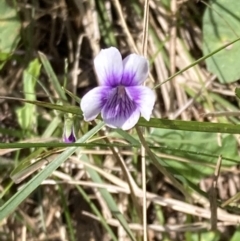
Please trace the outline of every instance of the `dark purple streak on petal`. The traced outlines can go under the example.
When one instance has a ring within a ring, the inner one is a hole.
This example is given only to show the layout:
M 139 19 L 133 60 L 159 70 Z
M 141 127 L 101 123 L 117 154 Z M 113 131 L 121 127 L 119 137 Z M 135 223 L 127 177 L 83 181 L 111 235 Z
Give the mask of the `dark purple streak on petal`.
M 125 90 L 125 86 L 117 86 L 119 87 L 115 88 L 109 96 L 107 101 L 102 111 L 102 116 L 105 123 L 111 125 L 111 126 L 120 127 L 127 121 L 136 110 L 137 108 L 134 101 L 128 96 Z

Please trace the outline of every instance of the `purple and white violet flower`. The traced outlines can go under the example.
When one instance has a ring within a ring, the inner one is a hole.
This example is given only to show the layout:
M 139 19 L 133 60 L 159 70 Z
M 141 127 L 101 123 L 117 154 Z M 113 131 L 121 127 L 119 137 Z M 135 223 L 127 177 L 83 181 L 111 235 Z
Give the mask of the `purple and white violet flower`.
M 94 65 L 97 76 L 100 83 L 100 86 L 91 90 L 83 97 L 80 105 L 83 112 L 85 122 L 86 121 L 90 121 L 96 118 L 100 112 L 103 120 L 108 127 L 115 128 L 120 128 L 124 130 L 131 129 L 139 121 L 140 115 L 149 121 L 155 101 L 155 93 L 149 88 L 142 85 L 146 79 L 148 75 L 149 68 L 147 59 L 142 56 L 135 54 L 131 54 L 122 60 L 120 52 L 114 46 L 106 49 L 101 50 L 94 60 Z

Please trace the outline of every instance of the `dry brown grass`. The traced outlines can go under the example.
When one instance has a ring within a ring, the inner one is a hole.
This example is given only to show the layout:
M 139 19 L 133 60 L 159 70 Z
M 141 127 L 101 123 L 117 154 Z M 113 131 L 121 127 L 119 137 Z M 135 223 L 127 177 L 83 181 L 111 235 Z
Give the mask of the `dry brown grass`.
M 68 59 L 67 89 L 80 97 L 97 84 L 93 69 L 92 61 L 101 48 L 116 44 L 124 56 L 131 52 L 143 53 L 149 57 L 151 64 L 151 74 L 147 84 L 152 87 L 163 82 L 171 75 L 189 65 L 202 56 L 201 22 L 204 6 L 200 2 L 172 0 L 169 8 L 162 3 L 165 1 L 149 0 L 149 36 L 147 45 L 143 43 L 143 17 L 144 1 L 139 0 L 129 1 L 107 0 L 103 1 L 51 0 L 28 1 L 18 0 L 17 5 L 23 26 L 21 43 L 16 51 L 16 56 L 22 60 L 16 64 L 13 59 L 9 61 L 0 73 L 0 95 L 22 97 L 22 74 L 27 63 L 41 51 L 47 55 L 61 83 L 64 78 L 64 60 Z M 71 158 L 36 190 L 12 215 L 0 224 L 0 240 L 30 241 L 45 240 L 70 240 L 67 228 L 65 207 L 72 221 L 76 240 L 90 241 L 111 240 L 109 235 L 100 224 L 99 219 L 92 211 L 89 205 L 76 190 L 75 185 L 81 185 L 100 210 L 108 224 L 112 226 L 119 240 L 130 240 L 117 220 L 116 220 L 100 194 L 98 188 L 106 188 L 115 198 L 120 210 L 130 219 L 129 227 L 140 236 L 143 227 L 136 213 L 135 222 L 131 219 L 133 207 L 141 210 L 142 198 L 146 195 L 148 230 L 148 240 L 186 240 L 186 232 L 197 232 L 209 230 L 213 227 L 210 222 L 212 214 L 208 198 L 191 192 L 192 201 L 186 199 L 174 186 L 170 180 L 157 172 L 155 167 L 149 164 L 147 170 L 147 193 L 138 187 L 141 183 L 141 175 L 140 166 L 132 164 L 133 158 L 140 159 L 140 151 L 119 148 L 105 149 L 96 148 L 82 151 L 95 161 L 88 166 L 100 173 L 105 181 L 105 184 L 97 184 L 91 181 L 85 168 L 87 164 L 75 156 Z M 154 115 L 170 119 L 220 121 L 219 117 L 204 116 L 204 114 L 219 110 L 210 93 L 216 93 L 234 105 L 234 85 L 222 85 L 217 82 L 215 77 L 207 71 L 204 63 L 199 63 L 156 89 L 157 99 Z M 216 187 L 218 199 L 225 200 L 239 192 L 239 170 L 235 168 L 223 168 Z M 217 208 L 216 228 L 220 230 L 222 240 L 228 240 L 234 231 L 233 227 L 239 224 L 240 219 L 238 214 Z M 19 103 L 0 99 L 0 127 L 18 127 L 14 109 Z M 9 180 L 8 176 L 13 167 L 16 150 L 0 151 L 0 162 L 8 162 L 6 166 L 1 165 L 0 190 L 4 190 Z M 201 180 L 200 186 L 206 193 L 211 189 L 213 177 Z M 1 142 L 17 141 L 19 137 L 10 133 L 0 134 Z M 50 101 L 39 87 L 37 91 L 38 100 Z M 24 184 L 12 186 L 9 192 L 10 196 Z M 52 85 L 48 90 L 53 97 L 58 97 Z M 41 110 L 47 121 L 51 117 L 46 110 Z M 41 74 L 41 81 L 47 85 L 47 75 Z M 171 158 L 160 151 L 155 152 L 160 157 Z M 119 163 L 125 164 L 126 174 L 120 168 Z M 106 132 L 101 134 L 109 137 L 109 142 L 114 138 Z M 185 158 L 179 158 L 179 162 L 191 162 Z M 230 110 L 226 105 L 220 110 Z M 162 211 L 156 211 L 158 206 Z M 215 166 L 211 165 L 214 173 Z

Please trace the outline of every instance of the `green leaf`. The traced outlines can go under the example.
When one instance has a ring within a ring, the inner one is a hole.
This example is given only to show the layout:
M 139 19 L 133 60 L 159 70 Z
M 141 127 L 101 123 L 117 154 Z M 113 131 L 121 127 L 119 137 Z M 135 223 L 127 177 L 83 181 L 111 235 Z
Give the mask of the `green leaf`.
M 238 228 L 235 232 L 230 241 L 236 241 L 240 240 L 240 229 Z
M 204 56 L 210 53 L 216 49 L 230 42 L 240 36 L 240 27 L 239 29 L 240 21 L 240 1 L 232 0 L 212 0 L 211 6 L 206 9 L 203 19 L 203 46 Z M 240 51 L 240 43 L 236 42 L 223 50 L 211 56 L 210 58 L 206 59 L 206 63 L 209 71 L 217 75 L 221 83 L 230 83 L 235 81 L 240 78 L 240 57 L 239 59 Z
M 0 1 L 0 53 L 0 61 L 6 61 L 9 56 L 9 54 L 13 52 L 17 45 L 20 39 L 20 34 L 19 36 L 21 25 L 16 9 L 8 4 L 8 1 L 4 0 L 6 1 Z M 4 65 L 2 64 L 1 64 L 0 68 Z
M 151 137 L 155 139 L 161 146 L 165 146 L 169 148 L 175 148 L 167 150 L 161 149 L 161 151 L 169 155 L 169 158 L 160 158 L 165 161 L 170 169 L 172 169 L 173 173 L 181 174 L 182 176 L 195 183 L 198 183 L 201 178 L 205 177 L 214 173 L 214 169 L 208 166 L 210 165 L 215 165 L 217 161 L 217 157 L 212 157 L 208 155 L 201 155 L 201 153 L 207 153 L 217 155 L 221 155 L 228 158 L 234 159 L 238 160 L 237 146 L 237 142 L 234 136 L 227 134 L 222 134 L 221 136 L 217 135 L 219 134 L 182 131 L 162 130 L 156 129 L 151 133 Z M 222 166 L 232 166 L 232 161 L 223 158 L 222 162 Z M 171 157 L 173 156 L 180 157 L 189 160 L 189 162 L 181 162 Z M 186 152 L 179 152 L 178 149 L 182 151 L 184 150 Z M 221 145 L 222 146 L 218 145 L 220 140 Z
M 219 232 L 207 231 L 209 232 L 193 232 L 189 233 L 191 234 L 191 241 L 200 241 L 198 240 L 205 241 L 218 241 L 220 240 L 220 236 Z
M 35 101 L 36 99 L 35 86 L 40 73 L 41 65 L 38 60 L 39 59 L 36 59 L 31 62 L 26 70 L 24 70 L 23 75 L 23 89 L 26 100 Z M 23 130 L 29 130 L 33 129 L 37 127 L 37 123 L 36 106 L 31 104 L 25 103 L 23 107 L 21 107 L 16 110 L 18 118 L 18 121 Z

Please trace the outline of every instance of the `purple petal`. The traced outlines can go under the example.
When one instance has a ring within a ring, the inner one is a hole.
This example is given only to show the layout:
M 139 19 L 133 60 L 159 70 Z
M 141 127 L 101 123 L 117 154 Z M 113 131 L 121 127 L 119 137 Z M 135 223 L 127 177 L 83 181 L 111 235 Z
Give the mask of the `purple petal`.
M 143 86 L 133 86 L 131 87 L 127 87 L 125 88 L 128 95 L 135 103 L 140 112 L 142 117 L 143 117 L 148 121 L 149 121 L 154 105 L 156 99 L 155 94 L 150 88 Z
M 68 136 L 63 136 L 63 142 L 66 143 L 72 143 L 76 141 L 75 135 L 73 131 L 72 131 L 70 135 Z
M 125 86 L 131 86 L 140 85 L 147 79 L 149 68 L 147 59 L 142 56 L 135 54 L 130 54 L 130 55 L 126 57 L 123 61 L 123 72 L 122 81 L 121 83 Z
M 91 90 L 85 95 L 83 97 L 80 104 L 81 109 L 83 112 L 85 122 L 86 121 L 90 121 L 96 118 L 97 116 L 101 111 L 101 110 L 106 102 L 108 94 L 111 89 L 108 87 L 97 87 Z
M 120 128 L 124 130 L 127 130 L 132 128 L 137 122 L 140 116 L 140 112 L 137 107 L 135 103 L 129 97 L 126 92 L 124 86 L 120 86 L 112 90 L 111 94 L 108 99 L 101 112 L 103 120 L 107 126 L 114 128 Z
M 63 142 L 68 143 L 72 143 L 76 141 L 76 137 L 75 132 L 74 122 L 73 118 L 70 117 L 70 113 L 67 119 L 65 115 L 65 117 L 64 121 L 63 138 Z
M 95 57 L 94 62 L 95 70 L 98 77 L 98 79 L 101 85 L 116 87 L 120 82 L 122 78 L 123 67 L 122 58 L 120 52 L 115 47 L 111 47 L 106 49 L 101 50 L 99 54 Z

